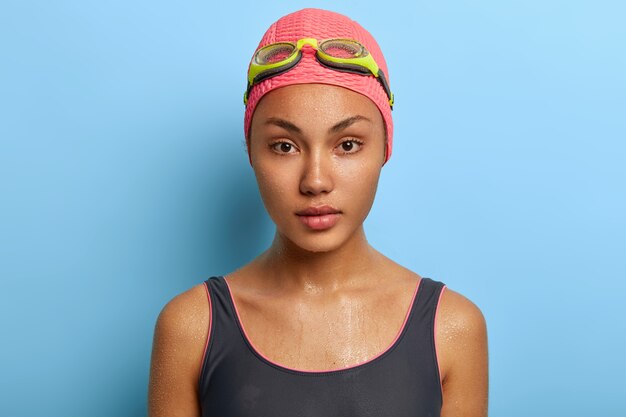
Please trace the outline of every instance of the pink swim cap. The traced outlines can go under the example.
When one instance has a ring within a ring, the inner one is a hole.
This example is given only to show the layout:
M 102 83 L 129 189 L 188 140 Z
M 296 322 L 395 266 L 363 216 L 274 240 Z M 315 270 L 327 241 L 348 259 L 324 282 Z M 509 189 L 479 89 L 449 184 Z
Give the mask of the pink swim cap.
M 254 110 L 262 97 L 272 90 L 289 85 L 311 83 L 317 83 L 334 85 L 350 89 L 367 97 L 374 102 L 380 111 L 386 126 L 387 139 L 385 164 L 390 157 L 392 149 L 393 125 L 389 100 L 382 86 L 375 77 L 343 72 L 323 66 L 311 54 L 305 54 L 295 67 L 284 73 L 267 79 L 254 86 L 250 92 L 244 118 L 244 130 L 247 140 Z M 255 51 L 269 44 L 280 42 L 293 42 L 305 38 L 314 38 L 320 40 L 335 38 L 353 39 L 364 45 L 389 80 L 389 74 L 383 54 L 373 36 L 356 22 L 343 15 L 334 12 L 318 9 L 308 8 L 284 16 L 269 27 Z

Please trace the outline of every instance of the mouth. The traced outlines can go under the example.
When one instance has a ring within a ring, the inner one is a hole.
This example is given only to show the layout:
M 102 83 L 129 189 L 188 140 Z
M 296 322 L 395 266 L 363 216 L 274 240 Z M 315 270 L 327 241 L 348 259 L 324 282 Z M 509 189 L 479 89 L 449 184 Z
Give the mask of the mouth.
M 341 216 L 341 211 L 329 205 L 323 205 L 321 206 L 312 206 L 300 211 L 296 212 L 300 220 L 304 225 L 313 230 L 325 230 L 334 226 L 339 220 Z

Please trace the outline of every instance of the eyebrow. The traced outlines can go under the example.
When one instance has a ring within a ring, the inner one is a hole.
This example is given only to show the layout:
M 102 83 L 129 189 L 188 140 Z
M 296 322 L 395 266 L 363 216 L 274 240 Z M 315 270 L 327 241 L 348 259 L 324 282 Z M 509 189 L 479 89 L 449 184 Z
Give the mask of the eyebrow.
M 360 115 L 357 115 L 350 117 L 339 122 L 329 129 L 329 133 L 337 133 L 347 128 L 357 122 L 363 120 L 367 121 L 371 123 L 370 119 L 364 116 Z
M 266 120 L 265 124 L 268 125 L 273 125 L 277 126 L 294 133 L 302 133 L 302 130 L 294 124 L 286 120 L 278 118 L 272 117 Z
M 357 122 L 363 120 L 367 121 L 371 123 L 370 119 L 364 116 L 360 115 L 356 115 L 347 118 L 339 122 L 334 125 L 329 129 L 329 133 L 337 133 L 347 128 Z M 266 120 L 265 125 L 274 125 L 282 128 L 291 132 L 300 134 L 302 131 L 299 127 L 292 123 L 286 120 L 278 118 L 272 117 Z

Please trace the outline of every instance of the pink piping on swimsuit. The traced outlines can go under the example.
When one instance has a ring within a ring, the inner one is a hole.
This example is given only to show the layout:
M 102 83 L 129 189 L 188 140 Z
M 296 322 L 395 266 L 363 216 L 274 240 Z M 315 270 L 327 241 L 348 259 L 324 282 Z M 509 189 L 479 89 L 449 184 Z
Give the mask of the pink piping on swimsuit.
M 402 334 L 405 328 L 418 292 L 420 286 L 421 278 L 418 282 L 413 293 L 411 301 L 403 322 L 393 341 L 388 346 L 388 347 L 378 354 L 364 362 L 336 369 L 314 370 L 304 370 L 281 365 L 270 359 L 256 348 L 248 336 L 242 323 L 240 317 L 239 312 L 236 305 L 226 277 L 224 277 L 224 280 L 227 285 L 230 297 L 236 313 L 240 326 L 244 333 L 246 339 L 255 352 L 269 362 L 278 367 L 294 371 L 308 373 L 320 373 L 340 371 L 357 367 L 364 365 L 374 360 L 388 352 L 396 343 Z
M 205 292 L 207 297 L 209 310 L 209 322 L 208 331 L 204 348 L 201 362 L 200 363 L 200 367 L 199 380 L 201 380 L 203 367 L 207 353 L 209 343 L 211 335 L 212 319 L 212 306 L 211 299 L 207 284 L 206 285 L 206 281 L 203 286 L 204 286 Z
M 441 372 L 437 342 L 437 327 L 439 308 L 443 294 L 447 288 L 444 284 L 444 286 L 441 290 L 437 304 L 435 312 L 434 327 L 433 334 L 434 332 L 435 349 L 435 353 L 438 371 L 440 379 L 441 397 L 443 400 L 443 378 Z

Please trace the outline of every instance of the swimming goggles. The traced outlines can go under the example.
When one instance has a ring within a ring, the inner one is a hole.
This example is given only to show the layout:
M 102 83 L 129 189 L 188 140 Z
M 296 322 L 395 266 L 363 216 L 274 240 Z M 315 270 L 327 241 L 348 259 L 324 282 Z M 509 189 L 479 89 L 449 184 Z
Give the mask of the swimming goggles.
M 297 41 L 297 43 L 287 42 L 274 43 L 260 48 L 255 54 L 251 62 L 248 77 L 247 89 L 244 95 L 244 104 L 247 104 L 251 88 L 262 81 L 286 72 L 297 65 L 302 57 L 302 49 L 306 43 L 316 50 L 316 58 L 322 65 L 335 70 L 363 75 L 373 75 L 380 83 L 388 97 L 390 106 L 393 110 L 394 99 L 384 74 L 365 47 L 357 41 L 349 39 L 329 39 L 319 42 L 312 38 L 305 38 Z

